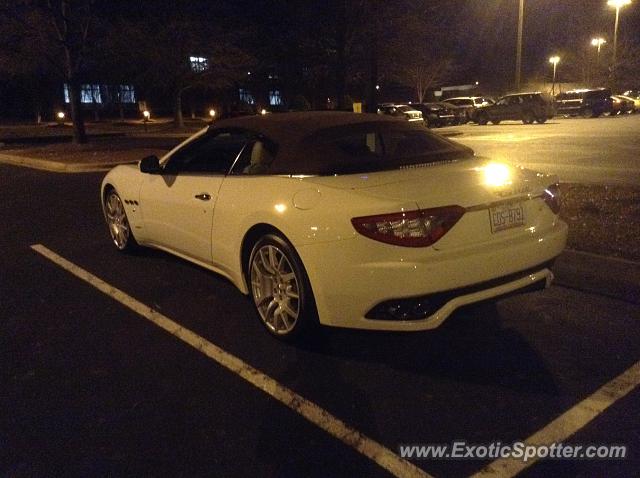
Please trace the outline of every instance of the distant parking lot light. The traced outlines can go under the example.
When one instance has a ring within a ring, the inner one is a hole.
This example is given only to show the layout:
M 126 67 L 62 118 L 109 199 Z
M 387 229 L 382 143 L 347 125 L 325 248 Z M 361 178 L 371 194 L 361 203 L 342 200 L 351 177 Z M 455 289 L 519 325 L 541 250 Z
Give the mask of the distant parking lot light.
M 608 0 L 607 5 L 611 7 L 615 8 L 616 12 L 615 16 L 614 31 L 613 54 L 613 59 L 611 69 L 611 84 L 614 85 L 615 83 L 615 78 L 617 59 L 617 47 L 618 27 L 619 23 L 620 9 L 625 6 L 631 4 L 631 0 Z
M 606 39 L 599 37 L 597 38 L 593 38 L 591 41 L 591 45 L 595 47 L 597 47 L 597 64 L 599 64 L 600 53 L 602 45 L 606 43 Z
M 376 90 L 380 90 L 380 85 L 376 85 L 375 89 L 376 87 Z
M 263 108 L 260 113 L 262 114 L 260 115 L 265 115 L 267 114 L 267 110 Z
M 560 61 L 560 57 L 556 55 L 549 58 L 549 62 L 554 65 L 553 66 L 553 73 L 552 92 L 552 96 L 555 96 L 555 91 L 556 73 L 557 65 Z
M 57 118 L 60 120 L 64 120 L 65 116 L 65 113 L 61 111 L 57 113 Z
M 149 121 L 150 119 L 150 112 L 147 110 L 146 109 L 143 113 L 144 121 Z
M 216 113 L 215 109 L 210 109 L 209 112 L 209 116 L 213 119 L 215 117 Z

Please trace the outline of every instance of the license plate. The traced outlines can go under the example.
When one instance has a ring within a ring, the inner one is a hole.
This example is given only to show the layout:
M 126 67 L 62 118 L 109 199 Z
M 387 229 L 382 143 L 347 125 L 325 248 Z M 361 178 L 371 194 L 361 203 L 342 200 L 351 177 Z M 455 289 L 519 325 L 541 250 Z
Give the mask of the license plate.
M 491 229 L 492 233 L 495 233 L 507 229 L 523 225 L 525 220 L 524 215 L 524 208 L 522 203 L 512 203 L 489 208 Z

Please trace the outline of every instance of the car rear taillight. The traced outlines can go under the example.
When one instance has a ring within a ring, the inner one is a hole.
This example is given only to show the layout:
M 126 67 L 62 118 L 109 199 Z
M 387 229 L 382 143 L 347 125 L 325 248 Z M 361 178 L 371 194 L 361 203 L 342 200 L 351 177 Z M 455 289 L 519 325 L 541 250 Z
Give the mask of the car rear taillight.
M 561 205 L 560 200 L 560 189 L 558 184 L 552 184 L 545 189 L 544 194 L 544 200 L 554 214 L 558 214 L 560 210 Z
M 445 235 L 458 221 L 465 214 L 465 208 L 455 205 L 436 208 L 354 218 L 351 221 L 354 227 L 360 234 L 377 241 L 400 246 L 411 247 L 424 247 L 432 245 Z

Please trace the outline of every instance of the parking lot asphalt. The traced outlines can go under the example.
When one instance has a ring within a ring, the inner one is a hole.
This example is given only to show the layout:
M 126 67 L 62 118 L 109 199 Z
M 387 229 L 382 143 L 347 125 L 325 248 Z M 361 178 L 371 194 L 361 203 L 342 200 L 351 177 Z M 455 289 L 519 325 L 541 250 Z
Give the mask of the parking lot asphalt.
M 607 117 L 591 118 L 569 118 L 557 117 L 542 124 L 526 125 L 518 121 L 505 121 L 498 125 L 489 124 L 484 126 L 475 124 L 445 128 L 436 131 L 455 131 L 459 134 L 453 139 L 474 149 L 478 155 L 498 160 L 510 161 L 539 171 L 557 174 L 562 182 L 640 185 L 640 159 L 637 154 L 640 149 L 640 114 Z
M 281 344 L 263 331 L 248 302 L 226 279 L 163 253 L 147 250 L 135 255 L 121 255 L 111 246 L 101 214 L 97 193 L 102 174 L 55 174 L 0 165 L 0 193 L 4 232 L 0 235 L 0 319 L 1 406 L 0 427 L 0 474 L 20 476 L 128 476 L 132 475 L 245 476 L 389 476 L 381 466 L 226 369 L 34 251 L 31 246 L 39 243 L 277 381 L 395 454 L 401 444 L 440 444 L 462 439 L 470 443 L 511 442 L 530 437 L 637 363 L 640 357 L 640 306 L 627 301 L 601 295 L 595 290 L 554 286 L 547 290 L 462 309 L 436 331 L 408 335 L 327 329 L 317 340 L 300 345 Z M 625 460 L 581 461 L 542 461 L 524 470 L 521 476 L 630 476 L 640 468 L 640 436 L 637 418 L 640 394 L 634 387 L 630 393 L 610 402 L 595 419 L 566 437 L 569 443 L 627 444 L 630 453 Z M 411 463 L 433 476 L 468 476 L 488 466 L 488 460 L 419 460 Z

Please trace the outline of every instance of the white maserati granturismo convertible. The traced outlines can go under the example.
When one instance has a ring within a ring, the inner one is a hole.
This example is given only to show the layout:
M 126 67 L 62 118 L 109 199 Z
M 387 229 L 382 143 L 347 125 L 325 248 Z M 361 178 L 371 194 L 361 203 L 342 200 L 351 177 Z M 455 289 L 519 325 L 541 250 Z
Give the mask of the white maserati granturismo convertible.
M 258 316 L 268 331 L 279 338 L 294 338 L 309 332 L 316 325 L 412 332 L 437 327 L 459 306 L 511 293 L 549 286 L 553 276 L 549 266 L 565 247 L 568 226 L 559 219 L 559 191 L 556 178 L 474 156 L 472 150 L 429 132 L 426 128 L 384 116 L 335 112 L 313 112 L 265 115 L 222 120 L 201 131 L 162 157 L 145 157 L 139 164 L 121 165 L 110 171 L 103 180 L 100 196 L 112 241 L 122 252 L 145 246 L 161 249 L 212 270 L 229 279 L 243 293 L 251 295 Z

